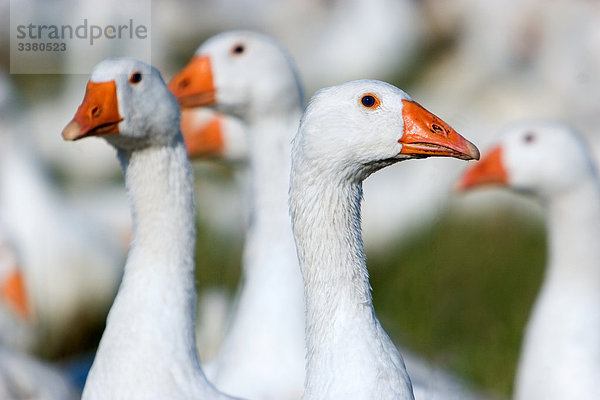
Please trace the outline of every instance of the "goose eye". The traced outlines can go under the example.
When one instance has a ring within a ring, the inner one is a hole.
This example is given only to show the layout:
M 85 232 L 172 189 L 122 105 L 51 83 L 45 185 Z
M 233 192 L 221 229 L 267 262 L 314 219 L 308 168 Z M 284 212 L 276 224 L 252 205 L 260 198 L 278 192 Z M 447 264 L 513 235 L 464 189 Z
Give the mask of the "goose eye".
M 136 71 L 137 72 L 132 73 L 131 77 L 130 75 L 129 81 L 130 83 L 135 84 L 139 83 L 142 79 L 142 75 L 140 72 Z
M 372 109 L 376 108 L 380 105 L 380 101 L 379 100 L 375 95 L 371 94 L 365 94 L 361 99 L 361 103 L 364 107 Z
M 244 53 L 245 49 L 245 46 L 242 44 L 238 44 L 234 46 L 231 51 L 233 55 L 234 54 L 240 54 Z
M 535 134 L 533 133 L 527 133 L 524 137 L 523 139 L 525 143 L 529 144 L 534 142 L 535 140 Z

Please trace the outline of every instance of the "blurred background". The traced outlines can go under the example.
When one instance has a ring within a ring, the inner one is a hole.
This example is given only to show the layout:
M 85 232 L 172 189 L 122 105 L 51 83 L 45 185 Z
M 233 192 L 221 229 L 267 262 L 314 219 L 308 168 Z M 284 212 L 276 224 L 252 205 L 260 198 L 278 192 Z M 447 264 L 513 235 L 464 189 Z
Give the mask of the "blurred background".
M 568 121 L 586 136 L 596 155 L 600 155 L 600 3 L 590 0 L 189 0 L 179 1 L 155 0 L 151 2 L 151 61 L 168 81 L 207 37 L 224 30 L 246 28 L 273 35 L 288 49 L 298 66 L 308 99 L 317 88 L 353 79 L 376 78 L 397 85 L 479 147 L 483 154 L 503 125 L 525 118 L 553 117 Z M 364 232 L 375 307 L 384 326 L 395 341 L 465 379 L 466 383 L 502 397 L 510 396 L 523 330 L 541 281 L 546 258 L 545 230 L 542 208 L 532 200 L 495 189 L 457 195 L 452 188 L 466 164 L 456 159 L 406 162 L 373 175 L 365 184 Z M 0 0 L 0 183 L 0 232 L 15 254 L 1 253 L 0 275 L 20 264 L 34 308 L 28 320 L 14 315 L 3 305 L 0 331 L 6 343 L 62 365 L 93 355 L 127 250 L 129 212 L 118 163 L 111 148 L 100 140 L 64 144 L 60 134 L 82 100 L 88 74 L 9 74 L 9 0 Z M 218 325 L 237 284 L 245 223 L 244 203 L 235 177 L 244 164 L 213 161 L 195 162 L 198 214 L 197 269 L 200 323 Z M 31 12 L 60 16 L 90 10 L 108 22 L 113 16 L 136 12 L 113 1 L 71 1 L 71 8 L 55 7 L 51 1 L 33 0 Z M 67 70 L 79 61 L 60 54 L 49 61 Z M 99 48 L 104 59 L 124 49 Z M 84 253 L 67 259 L 64 254 L 77 251 Z

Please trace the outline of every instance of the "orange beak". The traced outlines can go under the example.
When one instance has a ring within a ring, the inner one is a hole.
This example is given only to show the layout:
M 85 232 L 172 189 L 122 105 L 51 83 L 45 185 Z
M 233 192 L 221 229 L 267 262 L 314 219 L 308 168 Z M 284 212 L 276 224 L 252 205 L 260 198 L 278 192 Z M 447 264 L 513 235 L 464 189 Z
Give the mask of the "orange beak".
M 116 83 L 112 81 L 97 83 L 89 81 L 87 85 L 85 95 L 82 103 L 79 107 L 72 121 L 63 129 L 62 134 L 64 140 L 77 140 L 89 136 L 96 136 L 119 133 L 118 123 L 123 120 L 119 114 L 116 87 Z
M 23 275 L 19 269 L 17 269 L 8 275 L 0 284 L 0 299 L 6 303 L 18 316 L 24 320 L 30 319 L 32 311 L 27 298 Z
M 186 66 L 172 78 L 167 86 L 178 100 L 182 108 L 214 105 L 215 101 L 215 88 L 210 60 L 208 56 L 194 56 Z
M 415 102 L 406 100 L 402 100 L 403 104 L 404 136 L 398 141 L 403 145 L 400 154 L 411 155 L 418 157 L 441 156 L 453 157 L 466 160 L 479 159 L 479 152 L 476 146 L 464 138 L 442 120 Z
M 484 185 L 497 185 L 506 186 L 508 183 L 508 176 L 502 161 L 502 148 L 499 146 L 492 149 L 481 161 L 474 164 L 465 172 L 457 186 L 459 190 L 465 190 Z
M 181 116 L 181 129 L 189 158 L 200 157 L 218 157 L 222 155 L 224 148 L 224 142 L 221 117 L 218 115 L 208 121 L 202 118 L 199 118 L 195 110 L 186 109 L 182 109 Z

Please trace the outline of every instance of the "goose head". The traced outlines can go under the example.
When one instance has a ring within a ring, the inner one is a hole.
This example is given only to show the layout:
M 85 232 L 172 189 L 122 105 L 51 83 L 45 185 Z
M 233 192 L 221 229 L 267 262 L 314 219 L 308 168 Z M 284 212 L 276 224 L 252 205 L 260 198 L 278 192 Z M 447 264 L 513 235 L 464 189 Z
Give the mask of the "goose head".
M 114 58 L 102 61 L 94 69 L 87 84 L 85 96 L 72 121 L 64 128 L 62 135 L 65 140 L 76 140 L 91 136 L 102 136 L 117 148 L 129 151 L 149 146 L 166 144 L 174 140 L 178 133 L 179 119 L 179 108 L 177 102 L 167 88 L 159 72 L 150 65 L 138 60 L 127 58 Z
M 499 142 L 490 149 L 481 161 L 472 165 L 464 174 L 458 184 L 458 189 L 465 190 L 486 185 L 492 185 L 509 187 L 517 191 L 527 192 L 543 197 L 548 197 L 571 190 L 583 180 L 595 175 L 592 159 L 587 146 L 580 135 L 571 127 L 561 122 L 546 120 L 520 122 L 508 127 L 502 133 Z
M 282 112 L 301 107 L 303 98 L 296 69 L 286 51 L 272 38 L 259 33 L 248 31 L 229 31 L 217 35 L 209 39 L 198 48 L 191 61 L 170 80 L 169 87 L 178 99 L 182 107 L 192 107 L 214 105 L 221 111 L 248 119 L 255 115 L 262 115 Z
M 401 160 L 434 156 L 447 156 L 467 160 L 480 158 L 476 147 L 460 135 L 446 123 L 411 99 L 404 91 L 384 82 L 372 80 L 358 80 L 319 90 L 312 98 L 301 121 L 299 130 L 294 141 L 295 164 L 302 163 L 312 164 L 319 170 L 333 170 L 363 179 L 371 173 L 383 167 Z
M 248 161 L 249 147 L 246 126 L 242 121 L 235 117 L 218 113 L 206 107 L 198 107 L 194 108 L 184 108 L 181 112 L 181 129 L 189 158 L 216 158 L 235 163 L 243 163 Z

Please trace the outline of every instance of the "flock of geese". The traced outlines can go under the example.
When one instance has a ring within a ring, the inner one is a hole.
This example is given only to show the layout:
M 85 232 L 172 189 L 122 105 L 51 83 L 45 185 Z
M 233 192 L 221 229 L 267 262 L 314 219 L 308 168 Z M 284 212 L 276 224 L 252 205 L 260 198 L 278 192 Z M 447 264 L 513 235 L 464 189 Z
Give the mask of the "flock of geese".
M 76 322 L 78 307 L 93 307 L 84 301 L 112 301 L 105 329 L 82 392 L 83 400 L 105 399 L 465 399 L 486 398 L 446 375 L 430 381 L 392 341 L 377 318 L 372 300 L 361 228 L 362 182 L 375 172 L 399 162 L 439 156 L 478 161 L 480 150 L 399 88 L 378 80 L 354 80 L 316 91 L 306 106 L 300 80 L 292 58 L 273 37 L 249 31 L 230 31 L 215 35 L 200 46 L 188 64 L 166 84 L 156 68 L 131 58 L 105 59 L 90 74 L 83 101 L 61 135 L 68 141 L 102 136 L 115 149 L 123 172 L 132 216 L 131 237 L 124 269 L 120 268 L 119 238 L 99 223 L 69 224 L 76 214 L 60 193 L 35 194 L 46 189 L 42 179 L 25 194 L 0 192 L 1 210 L 0 310 L 11 323 L 6 334 L 0 326 L 0 398 L 70 399 L 80 396 L 63 374 L 18 351 L 36 348 L 36 332 L 26 320 L 50 314 L 43 307 L 65 309 L 63 327 Z M 539 197 L 547 213 L 549 259 L 544 282 L 527 327 L 515 387 L 514 399 L 600 399 L 600 275 L 600 185 L 589 147 L 572 127 L 555 121 L 537 120 L 512 124 L 480 161 L 471 162 L 456 186 L 462 191 L 493 184 Z M 242 261 L 243 274 L 226 333 L 215 358 L 200 361 L 196 345 L 196 295 L 194 279 L 196 228 L 193 174 L 189 158 L 212 157 L 247 158 L 250 185 L 244 190 L 250 214 Z M 96 261 L 74 276 L 87 276 L 89 281 L 71 283 L 82 291 L 65 300 L 52 284 L 53 271 L 39 272 L 27 231 L 19 239 L 4 233 L 17 231 L 17 221 L 25 217 L 33 219 L 55 239 L 40 256 L 64 267 L 72 263 L 65 254 Z M 8 136 L 0 167 L 2 186 L 26 173 L 36 174 L 36 162 L 17 150 L 28 146 L 17 138 Z M 6 211 L 8 204 L 21 211 L 38 198 L 51 199 L 40 216 Z M 27 274 L 41 274 L 44 291 L 31 290 Z M 404 208 L 402 192 L 411 190 L 400 180 L 396 189 L 397 208 Z M 26 295 L 45 291 L 47 297 L 35 300 Z M 86 226 L 86 231 L 70 231 L 70 226 Z

